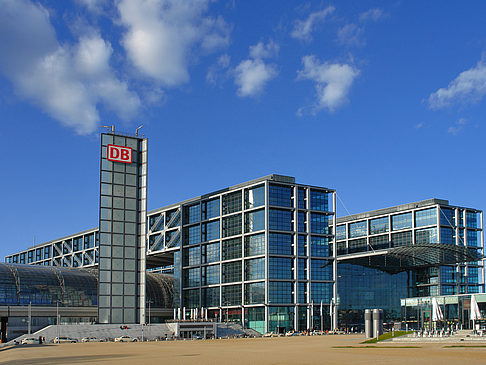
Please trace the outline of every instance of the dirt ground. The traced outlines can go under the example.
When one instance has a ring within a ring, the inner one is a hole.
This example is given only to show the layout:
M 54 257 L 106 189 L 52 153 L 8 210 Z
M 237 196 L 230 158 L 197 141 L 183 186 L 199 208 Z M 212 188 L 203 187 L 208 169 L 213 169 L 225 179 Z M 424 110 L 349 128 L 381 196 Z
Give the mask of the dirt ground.
M 155 342 L 141 343 L 87 343 L 52 345 L 30 345 L 0 348 L 0 363 L 17 365 L 40 364 L 147 364 L 227 364 L 231 365 L 244 364 L 369 364 L 457 364 L 486 364 L 486 343 L 474 345 L 483 347 L 446 347 L 452 344 L 402 344 L 392 343 L 375 345 L 378 347 L 366 347 L 360 343 L 365 338 L 355 335 L 341 335 L 337 336 L 325 336 L 278 338 L 269 338 Z M 474 346 L 465 343 L 461 346 Z

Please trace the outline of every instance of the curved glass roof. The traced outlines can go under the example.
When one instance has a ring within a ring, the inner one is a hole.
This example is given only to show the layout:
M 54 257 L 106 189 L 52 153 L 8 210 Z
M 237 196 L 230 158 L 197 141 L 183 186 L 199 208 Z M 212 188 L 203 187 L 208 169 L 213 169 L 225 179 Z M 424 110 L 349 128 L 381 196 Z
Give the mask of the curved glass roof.
M 343 255 L 338 258 L 338 262 L 360 265 L 361 266 L 375 268 L 392 274 L 416 268 L 468 262 L 481 260 L 483 257 L 476 249 L 468 248 L 463 246 L 437 243 L 430 243 L 426 244 L 418 244 L 403 246 L 371 252 Z
M 92 269 L 81 269 L 46 266 L 12 264 L 0 263 L 0 306 L 25 306 L 30 303 L 34 306 L 56 306 L 59 302 L 59 306 L 72 307 L 88 307 L 97 305 L 97 298 L 98 282 L 97 271 Z M 173 304 L 173 277 L 168 275 L 153 273 L 147 273 L 146 279 L 147 287 L 147 298 L 153 307 L 166 308 L 171 308 Z

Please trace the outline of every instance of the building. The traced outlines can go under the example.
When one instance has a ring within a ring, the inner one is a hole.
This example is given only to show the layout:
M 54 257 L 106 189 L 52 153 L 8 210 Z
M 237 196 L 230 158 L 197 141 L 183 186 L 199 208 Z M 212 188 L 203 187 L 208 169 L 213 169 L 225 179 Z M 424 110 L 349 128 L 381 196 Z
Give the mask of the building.
M 334 191 L 326 188 L 297 184 L 292 177 L 271 175 L 153 211 L 148 213 L 148 256 L 163 256 L 173 255 L 174 275 L 174 307 L 179 308 L 208 308 L 208 318 L 241 322 L 246 327 L 262 332 L 295 329 L 305 330 L 314 326 L 310 321 L 315 321 L 318 328 L 322 319 L 325 327 L 330 328 L 329 306 L 336 286 L 333 271 L 335 264 L 332 249 L 332 234 L 329 223 L 334 217 L 333 199 Z M 321 304 L 325 309 L 325 318 L 320 318 Z
M 446 200 L 430 199 L 428 200 L 338 218 L 336 232 L 338 263 L 338 285 L 341 323 L 352 325 L 362 322 L 362 311 L 367 308 L 384 308 L 387 321 L 401 321 L 401 298 L 443 296 L 455 294 L 484 293 L 484 266 L 481 260 L 484 255 L 483 214 L 480 210 L 452 205 Z
M 334 218 L 335 191 L 327 188 L 298 184 L 293 177 L 271 175 L 148 212 L 146 267 L 150 270 L 171 267 L 174 275 L 174 307 L 185 311 L 188 318 L 191 308 L 206 308 L 209 318 L 239 322 L 245 326 L 262 332 L 314 328 L 331 328 L 330 304 L 336 290 L 335 276 L 336 262 L 333 256 L 331 223 Z M 95 228 L 32 247 L 26 250 L 6 257 L 5 262 L 67 267 L 91 267 L 99 265 L 99 231 Z
M 29 331 L 33 332 L 48 325 L 75 323 L 94 323 L 98 321 L 98 273 L 96 269 L 90 268 L 77 269 L 55 266 L 35 266 L 7 263 L 0 263 L 0 340 L 5 342 Z M 155 273 L 147 273 L 147 296 L 151 304 L 151 315 L 153 322 L 161 322 L 165 319 L 172 318 L 173 288 L 173 276 Z
M 98 277 L 97 322 L 111 324 L 146 323 L 147 289 L 146 271 L 169 272 L 173 275 L 173 304 L 175 316 L 181 319 L 194 316 L 195 310 L 207 312 L 209 319 L 234 321 L 259 332 L 335 328 L 338 323 L 338 307 L 342 325 L 362 324 L 362 311 L 367 308 L 384 308 L 387 321 L 400 320 L 400 298 L 484 292 L 484 271 L 481 260 L 484 256 L 483 217 L 480 210 L 449 205 L 448 201 L 434 199 L 343 217 L 336 220 L 336 190 L 323 187 L 299 184 L 292 176 L 270 175 L 155 210 L 147 212 L 147 138 L 113 133 L 101 134 L 99 227 L 35 246 L 6 257 L 6 263 L 75 268 L 97 267 Z

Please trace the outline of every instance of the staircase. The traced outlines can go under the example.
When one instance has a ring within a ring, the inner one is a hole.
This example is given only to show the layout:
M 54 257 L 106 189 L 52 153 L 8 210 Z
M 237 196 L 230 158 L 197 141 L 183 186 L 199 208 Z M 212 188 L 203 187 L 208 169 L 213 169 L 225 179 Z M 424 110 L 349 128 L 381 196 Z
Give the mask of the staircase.
M 128 329 L 121 329 L 120 325 L 96 324 L 63 324 L 59 325 L 50 325 L 30 335 L 23 335 L 15 339 L 8 342 L 8 344 L 14 344 L 14 341 L 20 342 L 23 338 L 30 337 L 38 338 L 40 336 L 45 337 L 48 343 L 52 341 L 56 336 L 73 338 L 79 341 L 85 337 L 95 337 L 99 339 L 108 340 L 125 335 L 141 340 L 142 338 L 152 340 L 159 338 L 172 337 L 173 331 L 165 324 L 154 324 L 143 326 L 138 324 L 128 325 Z

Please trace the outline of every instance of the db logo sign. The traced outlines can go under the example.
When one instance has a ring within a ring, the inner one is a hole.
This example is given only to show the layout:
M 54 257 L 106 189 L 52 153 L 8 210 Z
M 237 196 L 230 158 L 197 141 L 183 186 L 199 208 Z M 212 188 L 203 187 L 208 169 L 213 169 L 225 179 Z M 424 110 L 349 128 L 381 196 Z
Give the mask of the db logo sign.
M 107 146 L 107 159 L 111 161 L 127 163 L 132 163 L 132 148 L 128 147 L 113 145 L 112 146 L 111 144 Z

